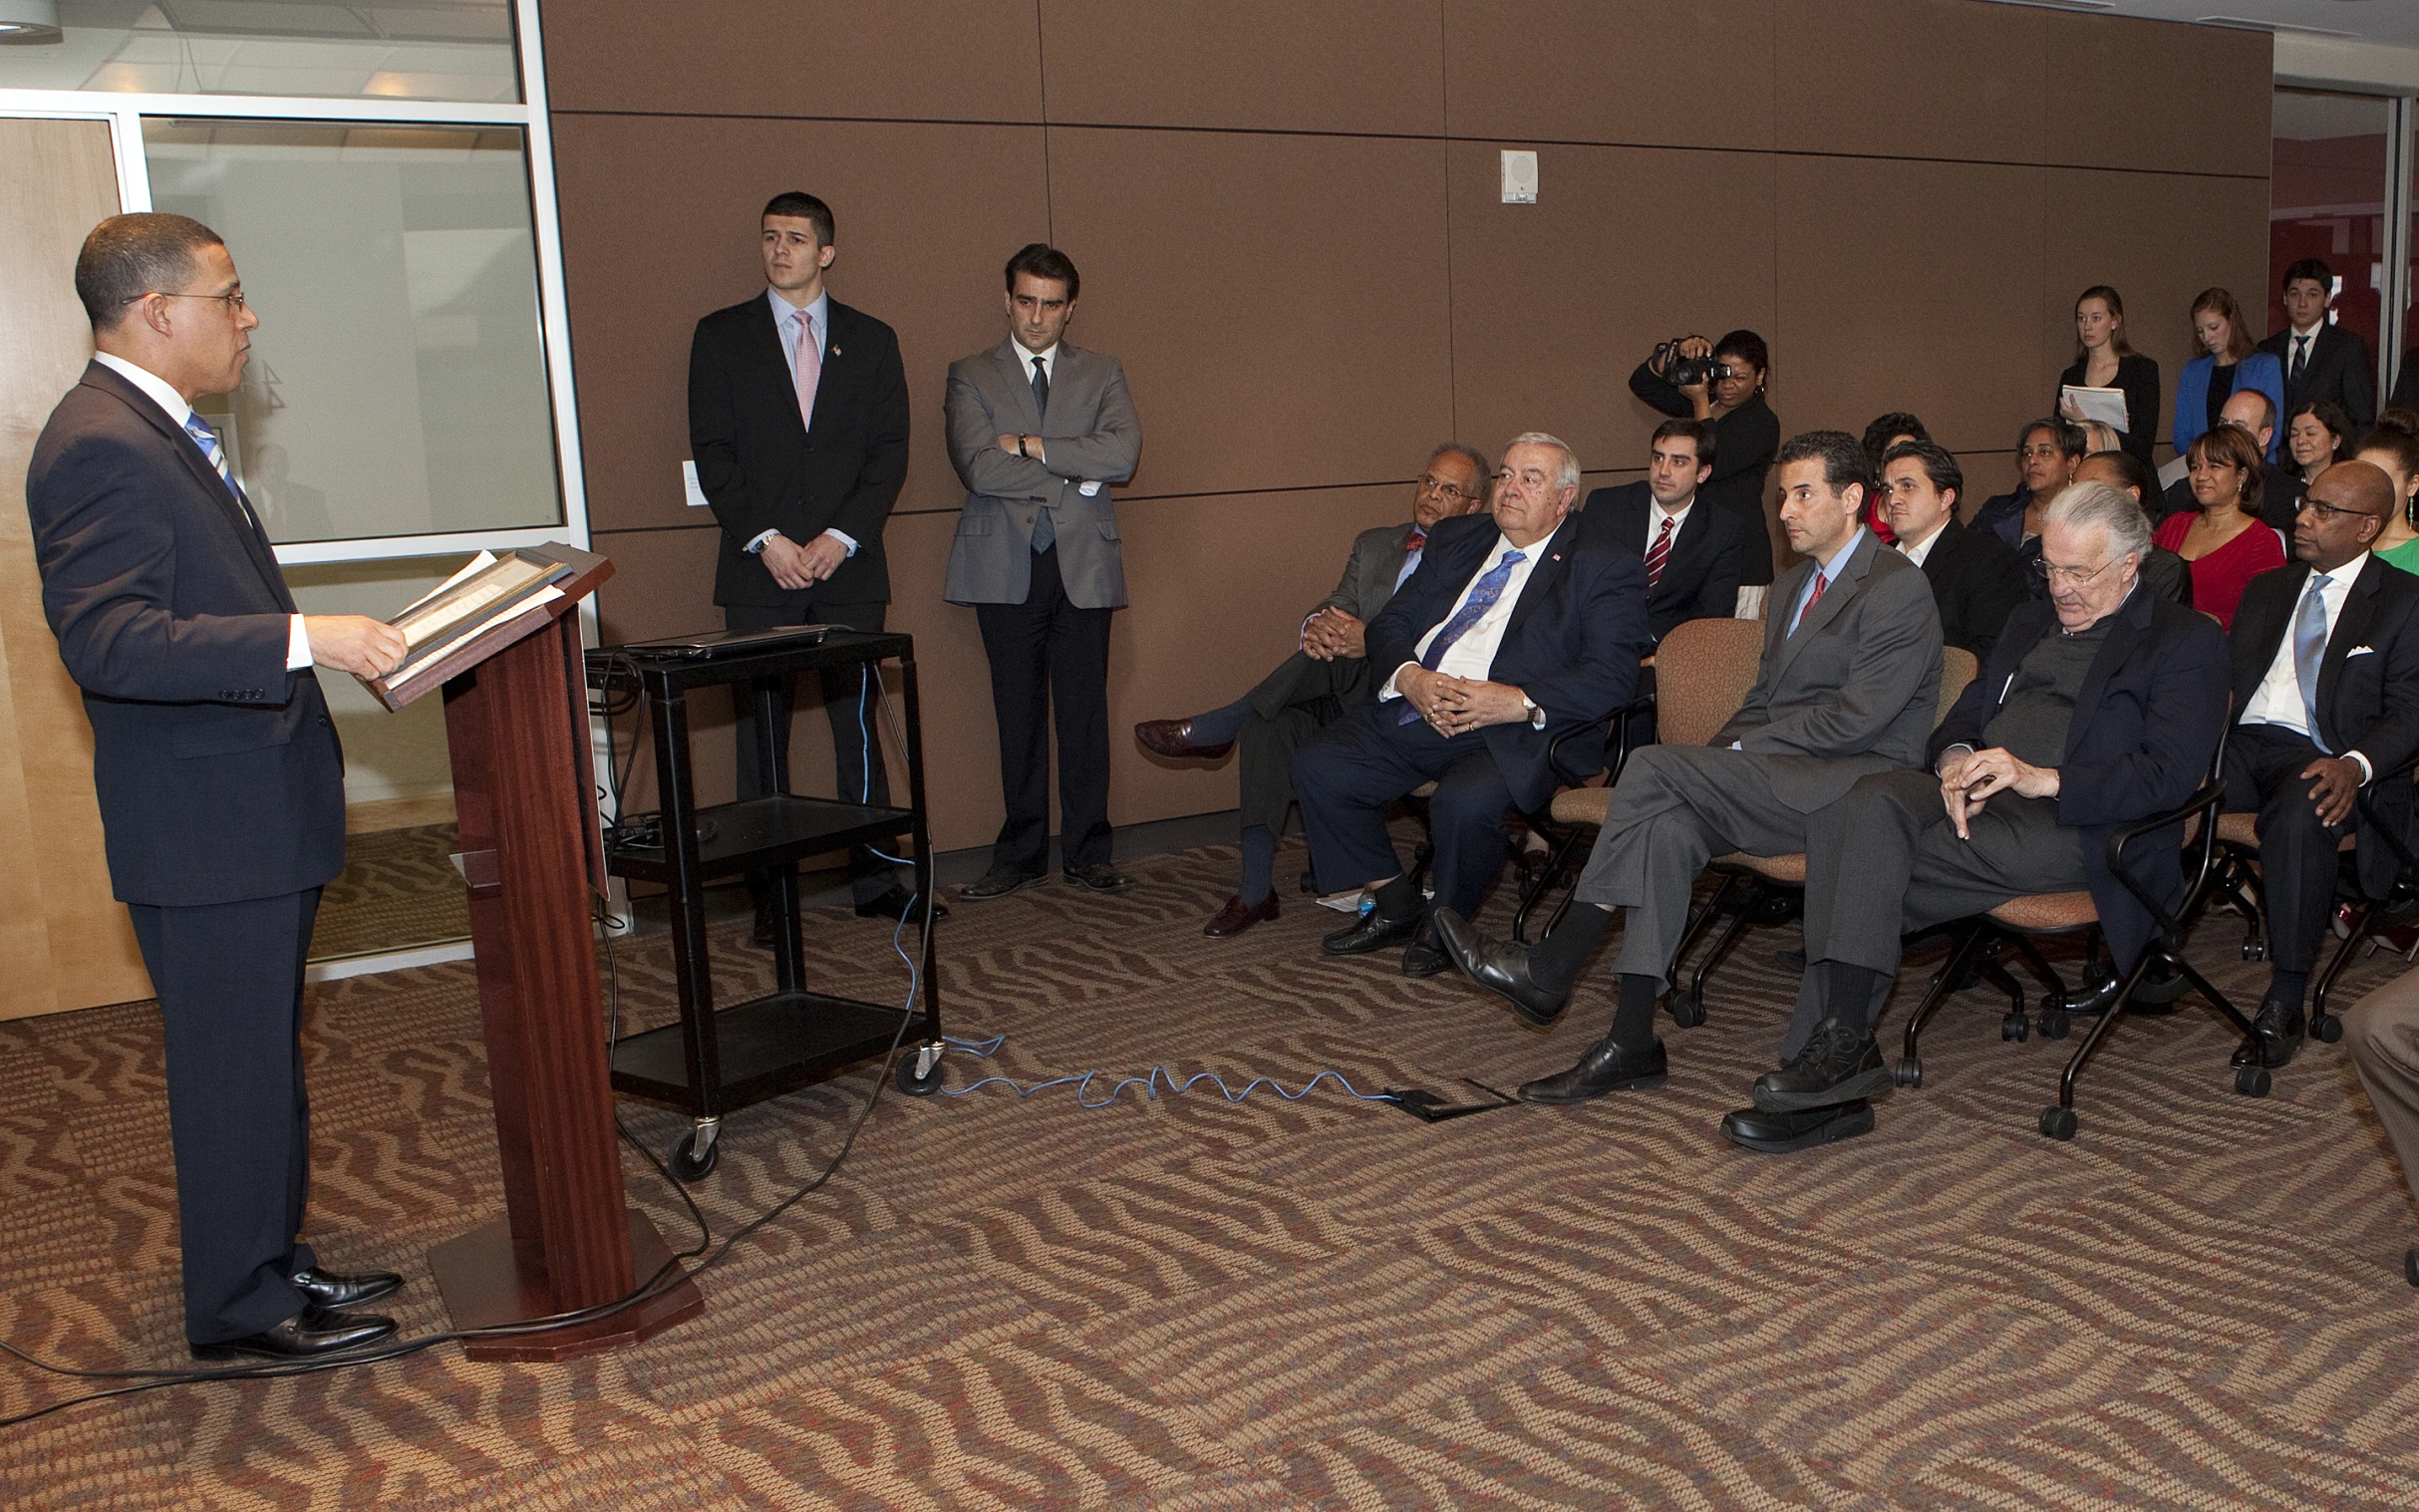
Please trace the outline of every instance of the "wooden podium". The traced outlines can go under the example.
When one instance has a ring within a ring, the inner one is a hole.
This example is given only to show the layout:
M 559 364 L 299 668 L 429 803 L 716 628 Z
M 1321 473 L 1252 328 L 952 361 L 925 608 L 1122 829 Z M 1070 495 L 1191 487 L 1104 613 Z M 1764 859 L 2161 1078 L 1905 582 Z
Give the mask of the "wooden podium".
M 594 947 L 590 892 L 606 888 L 576 605 L 614 572 L 602 557 L 552 543 L 531 552 L 574 567 L 557 600 L 479 636 L 449 656 L 442 687 L 507 1216 L 430 1250 L 430 1265 L 455 1328 L 474 1329 L 592 1308 L 624 1299 L 667 1264 L 671 1253 L 650 1218 L 626 1203 L 616 1143 L 607 1042 Z M 703 1297 L 684 1275 L 642 1302 L 587 1323 L 464 1342 L 471 1359 L 551 1361 L 640 1341 L 704 1311 Z

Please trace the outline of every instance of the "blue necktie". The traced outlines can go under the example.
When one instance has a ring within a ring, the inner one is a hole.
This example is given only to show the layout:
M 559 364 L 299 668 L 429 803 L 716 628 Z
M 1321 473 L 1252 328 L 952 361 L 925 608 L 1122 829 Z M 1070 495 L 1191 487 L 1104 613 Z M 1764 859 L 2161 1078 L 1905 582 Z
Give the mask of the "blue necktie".
M 2326 612 L 2321 593 L 2331 582 L 2327 574 L 2312 574 L 2298 612 L 2294 634 L 2294 658 L 2310 739 L 2322 749 L 2326 749 L 2320 737 L 2316 708 L 2318 683 L 2327 636 Z
M 198 414 L 189 412 L 184 427 L 225 484 L 248 523 L 257 524 L 240 489 L 234 483 L 220 444 L 214 432 Z
M 1459 638 L 1475 626 L 1499 600 L 1515 567 L 1526 559 L 1524 552 L 1515 550 L 1506 554 L 1498 564 L 1479 578 L 1461 607 L 1436 634 L 1421 662 L 1422 667 L 1432 672 L 1437 670 L 1444 656 Z M 1421 718 L 1420 713 L 1405 700 L 1397 722 L 1407 726 Z
M 1032 550 L 1037 554 L 1049 550 L 1055 542 L 1055 526 L 1051 509 L 1046 504 L 1039 513 L 1031 538 Z M 1043 357 L 1037 356 L 1032 359 L 1033 375 L 1031 382 L 1038 416 L 1046 416 L 1050 387 L 1050 382 Z

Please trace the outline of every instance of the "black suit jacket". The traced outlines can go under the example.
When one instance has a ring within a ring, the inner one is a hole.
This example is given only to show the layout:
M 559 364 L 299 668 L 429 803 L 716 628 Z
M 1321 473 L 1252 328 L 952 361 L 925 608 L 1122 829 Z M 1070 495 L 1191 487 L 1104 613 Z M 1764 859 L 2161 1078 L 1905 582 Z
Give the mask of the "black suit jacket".
M 294 605 L 264 534 L 250 522 L 197 446 L 155 403 L 124 377 L 95 361 L 55 409 L 35 446 L 27 479 L 27 500 L 47 619 L 82 697 L 95 737 L 94 774 L 115 896 L 133 905 L 189 906 L 267 898 L 323 885 L 343 868 L 344 814 L 341 750 L 316 676 L 285 668 Z
M 904 480 L 908 456 L 909 401 L 897 340 L 889 325 L 834 299 L 829 302 L 829 323 L 809 434 L 798 413 L 794 387 L 767 296 L 762 294 L 702 318 L 695 330 L 689 368 L 690 441 L 700 484 L 723 530 L 714 602 L 803 608 L 812 600 L 851 604 L 888 602 L 890 591 L 882 531 Z M 830 527 L 855 539 L 859 548 L 825 581 L 807 590 L 786 591 L 745 546 L 767 528 L 803 545 Z
M 1736 514 L 1718 507 L 1697 508 L 1692 505 L 1679 529 L 1662 573 L 1648 596 L 1649 631 L 1656 644 L 1676 624 L 1697 618 L 1729 618 L 1734 614 L 1745 549 L 1745 526 Z M 1646 480 L 1591 491 L 1580 514 L 1580 544 L 1645 556 L 1654 527 L 1652 493 Z
M 2160 432 L 2161 382 L 2157 361 L 2139 353 L 2121 355 L 2112 387 L 2122 390 L 2126 400 L 2129 428 L 2121 437 L 2122 448 L 2155 471 L 2154 447 Z M 2059 392 L 2053 394 L 2050 414 L 2060 414 L 2064 387 L 2085 387 L 2087 363 L 2079 359 L 2061 374 Z
M 1576 516 L 1528 550 L 1535 563 L 1510 617 L 1487 675 L 1490 681 L 1518 686 L 1548 717 L 1543 731 L 1524 722 L 1490 726 L 1480 732 L 1518 807 L 1532 810 L 1549 797 L 1558 781 L 1547 760 L 1548 745 L 1566 732 L 1592 726 L 1562 753 L 1568 775 L 1581 776 L 1603 769 L 1603 720 L 1634 698 L 1642 657 L 1649 653 L 1644 568 L 1638 557 L 1583 544 Z M 1381 687 L 1405 662 L 1414 662 L 1418 640 L 1447 618 L 1501 534 L 1490 513 L 1442 519 L 1430 533 L 1418 567 L 1366 629 L 1364 637 L 1371 678 Z
M 1744 547 L 1742 584 L 1769 585 L 1774 579 L 1774 565 L 1764 500 L 1767 475 L 1781 441 L 1780 423 L 1760 390 L 1738 408 L 1715 421 L 1714 466 L 1698 492 L 1699 500 L 1720 505 L 1738 517 L 1742 524 Z M 1686 395 L 1642 363 L 1632 374 L 1629 388 L 1638 398 L 1667 416 L 1684 419 L 1693 416 L 1693 404 Z
M 1934 593 L 1946 644 L 1964 648 L 1985 663 L 2011 611 L 2030 596 L 2023 559 L 1993 534 L 1970 529 L 1952 517 L 1945 523 L 1921 565 Z
M 2336 755 L 2356 749 L 2369 759 L 2374 775 L 2366 803 L 2354 815 L 2365 839 L 2371 805 L 2398 835 L 2408 834 L 2413 803 L 2412 764 L 2419 759 L 2419 578 L 2371 557 L 2354 582 L 2321 658 L 2316 704 L 2318 744 Z M 2291 635 L 2291 622 L 2312 568 L 2298 560 L 2254 578 L 2246 588 L 2232 628 L 2234 709 L 2243 714 Z M 2398 864 L 2389 846 L 2363 844 L 2358 855 L 2363 885 L 2378 897 L 2390 889 Z
M 2259 350 L 2275 355 L 2283 374 L 2285 415 L 2275 418 L 2279 436 L 2291 411 L 2308 400 L 2330 400 L 2341 407 L 2355 427 L 2364 429 L 2374 421 L 2376 411 L 2374 365 L 2363 337 L 2329 322 L 2321 326 L 2310 344 L 2309 356 L 2300 384 L 2291 382 L 2292 333 L 2289 326 L 2261 342 Z
M 2088 670 L 2077 698 L 2059 770 L 2058 823 L 2082 830 L 2088 880 L 2106 940 L 2121 970 L 2129 970 L 2156 932 L 2153 916 L 2107 868 L 2106 844 L 2119 827 L 2184 804 L 2207 777 L 2228 716 L 2229 660 L 2225 637 L 2213 620 L 2136 585 Z M 2052 603 L 2031 600 L 2011 613 L 1992 656 L 1928 742 L 1927 763 L 1937 768 L 1941 754 L 1954 745 L 1986 748 L 1982 732 L 1997 713 L 2024 655 L 2060 626 Z M 2169 834 L 2146 836 L 2127 856 L 2137 876 L 2172 908 L 2182 902 L 2181 824 Z

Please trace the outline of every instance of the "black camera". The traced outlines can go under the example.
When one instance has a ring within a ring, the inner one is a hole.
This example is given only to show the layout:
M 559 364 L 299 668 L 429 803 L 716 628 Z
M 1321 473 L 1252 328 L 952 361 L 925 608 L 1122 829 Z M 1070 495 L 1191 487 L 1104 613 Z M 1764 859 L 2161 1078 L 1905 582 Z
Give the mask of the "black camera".
M 1684 388 L 1705 384 L 1718 376 L 1716 359 L 1709 353 L 1693 357 L 1681 355 L 1682 342 L 1704 339 L 1700 337 L 1678 337 L 1657 344 L 1649 367 L 1675 387 Z

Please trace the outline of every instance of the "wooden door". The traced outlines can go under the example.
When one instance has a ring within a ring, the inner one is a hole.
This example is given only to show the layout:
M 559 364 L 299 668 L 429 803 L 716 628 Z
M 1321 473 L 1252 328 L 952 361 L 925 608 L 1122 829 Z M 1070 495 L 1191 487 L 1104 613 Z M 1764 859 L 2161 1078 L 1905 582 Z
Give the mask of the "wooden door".
M 105 121 L 0 120 L 0 1020 L 143 999 L 152 995 L 125 909 L 112 899 L 92 771 L 92 734 L 43 616 L 23 492 L 33 444 L 52 409 L 81 373 L 92 352 L 90 327 L 73 290 L 74 258 L 92 226 L 121 207 L 110 127 Z

